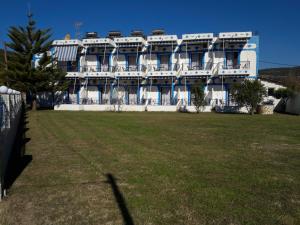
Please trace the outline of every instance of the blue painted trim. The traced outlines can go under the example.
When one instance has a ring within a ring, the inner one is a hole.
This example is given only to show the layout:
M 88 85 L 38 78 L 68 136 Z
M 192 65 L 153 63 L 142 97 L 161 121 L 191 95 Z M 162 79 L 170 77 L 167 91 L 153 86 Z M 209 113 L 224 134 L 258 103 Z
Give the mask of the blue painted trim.
M 81 67 L 80 62 L 80 57 L 77 57 L 77 71 L 80 72 L 80 65 Z
M 228 95 L 227 97 L 228 93 L 228 88 L 227 84 L 223 84 L 225 93 L 224 94 L 225 96 L 224 97 L 225 105 L 228 105 Z
M 140 100 L 140 91 L 141 85 L 135 85 L 138 87 L 136 88 L 137 90 L 136 94 L 137 98 L 137 104 L 139 104 Z M 133 86 L 133 85 L 132 84 L 132 86 Z
M 125 104 L 128 105 L 129 103 L 129 90 L 127 85 L 124 89 L 125 89 Z
M 158 94 L 157 92 L 158 105 L 161 105 L 161 86 L 159 85 L 157 85 L 157 90 Z
M 127 69 L 129 65 L 129 55 L 128 54 L 124 54 L 125 58 L 125 65 Z
M 207 53 L 200 53 L 201 55 L 201 66 L 204 67 L 205 65 L 204 66 L 205 62 L 205 54 Z M 209 56 L 208 55 L 208 57 L 209 57 Z
M 259 37 L 260 36 L 255 36 L 256 42 L 256 77 L 259 78 L 259 71 L 258 73 L 259 69 L 259 59 L 260 55 L 259 52 L 260 54 L 259 50 L 260 48 L 259 43 L 260 45 L 259 40 L 260 42 Z
M 174 98 L 174 94 L 175 86 L 174 81 L 172 82 L 171 91 L 171 103 L 173 103 Z
M 112 101 L 113 87 L 113 83 L 112 83 L 109 85 L 110 89 L 110 98 L 109 102 L 111 105 Z
M 96 55 L 96 69 L 97 71 L 101 71 L 101 56 L 100 55 Z
M 158 53 L 157 55 L 157 68 L 160 68 L 161 61 L 161 57 Z
M 189 85 L 187 85 L 188 97 L 188 105 L 191 105 L 191 86 Z
M 98 85 L 98 104 L 101 104 L 101 85 Z
M 76 86 L 75 88 L 77 88 L 77 97 L 76 95 L 77 100 L 77 104 L 81 103 L 80 102 L 80 86 Z

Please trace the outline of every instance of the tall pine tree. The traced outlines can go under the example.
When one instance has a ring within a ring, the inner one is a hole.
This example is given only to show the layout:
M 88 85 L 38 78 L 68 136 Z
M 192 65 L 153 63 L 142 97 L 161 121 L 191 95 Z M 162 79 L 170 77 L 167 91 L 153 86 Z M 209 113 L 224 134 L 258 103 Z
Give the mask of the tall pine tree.
M 7 86 L 26 93 L 30 100 L 33 108 L 36 109 L 36 97 L 38 92 L 45 91 L 51 92 L 53 97 L 55 92 L 66 90 L 68 83 L 65 77 L 65 73 L 56 68 L 57 63 L 53 57 L 51 57 L 50 51 L 52 43 L 51 36 L 51 29 L 39 29 L 35 27 L 36 22 L 33 20 L 31 12 L 28 15 L 28 23 L 26 27 L 18 26 L 13 26 L 9 28 L 8 35 L 11 41 L 7 45 L 11 53 L 8 59 L 7 69 L 1 75 L 1 79 Z M 39 56 L 39 61 L 35 66 L 34 59 L 35 56 Z

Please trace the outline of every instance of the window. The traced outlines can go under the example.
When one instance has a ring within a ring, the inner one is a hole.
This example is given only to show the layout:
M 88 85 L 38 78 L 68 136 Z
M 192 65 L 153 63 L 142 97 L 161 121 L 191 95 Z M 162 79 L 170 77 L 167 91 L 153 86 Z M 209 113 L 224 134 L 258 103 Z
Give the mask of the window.
M 237 52 L 226 52 L 226 68 L 229 69 L 239 69 L 238 61 L 239 53 Z
M 161 55 L 160 58 L 160 70 L 165 71 L 169 69 L 169 65 L 170 55 Z
M 136 71 L 137 69 L 137 56 L 135 55 L 132 55 L 128 56 L 128 70 L 131 71 Z
M 190 69 L 193 70 L 198 70 L 202 69 L 202 62 L 203 54 L 201 53 L 192 53 L 191 56 L 191 60 Z

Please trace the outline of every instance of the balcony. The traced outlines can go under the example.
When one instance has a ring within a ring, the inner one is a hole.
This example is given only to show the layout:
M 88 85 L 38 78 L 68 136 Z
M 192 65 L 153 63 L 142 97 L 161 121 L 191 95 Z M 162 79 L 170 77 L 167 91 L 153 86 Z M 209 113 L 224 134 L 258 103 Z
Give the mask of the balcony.
M 218 75 L 249 75 L 251 71 L 250 68 L 251 68 L 250 61 L 241 61 L 240 63 L 234 64 L 235 63 L 224 65 L 219 65 L 218 71 Z
M 145 71 L 143 64 L 141 67 L 141 68 L 137 65 L 121 66 L 123 65 L 115 65 L 113 71 L 115 72 L 115 76 L 121 78 L 141 77 L 145 76 L 144 75 L 144 71 Z
M 147 70 L 147 76 L 150 77 L 169 77 L 178 76 L 178 74 L 179 64 L 175 63 L 177 64 L 159 64 L 161 65 L 153 64 L 149 64 L 146 66 Z
M 211 62 L 207 62 L 203 64 L 194 63 L 196 64 L 185 63 L 181 64 L 181 73 L 180 71 L 181 76 L 186 77 L 195 77 L 204 76 L 208 76 L 212 75 L 212 71 L 213 63 Z
M 105 78 L 113 78 L 113 72 L 112 74 L 113 67 L 110 66 L 106 64 L 103 65 L 97 66 L 84 66 L 82 67 L 82 71 L 85 77 Z
M 79 70 L 77 65 L 76 64 L 66 65 L 66 63 L 60 63 L 57 65 L 58 69 L 62 70 L 62 71 L 67 73 L 66 77 L 71 78 L 78 78 L 83 77 L 83 73 Z

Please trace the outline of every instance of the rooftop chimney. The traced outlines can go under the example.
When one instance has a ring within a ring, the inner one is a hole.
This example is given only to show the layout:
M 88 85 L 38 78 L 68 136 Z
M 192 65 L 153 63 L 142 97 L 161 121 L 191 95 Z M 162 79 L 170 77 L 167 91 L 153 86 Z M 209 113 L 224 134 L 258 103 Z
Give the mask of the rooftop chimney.
M 141 30 L 134 30 L 131 32 L 131 36 L 136 37 L 144 37 L 143 31 Z
M 165 30 L 163 29 L 156 29 L 152 31 L 152 35 L 164 35 L 165 34 Z
M 87 39 L 98 38 L 98 36 L 97 32 L 86 32 L 85 38 Z
M 108 37 L 112 39 L 118 37 L 122 37 L 122 35 L 120 31 L 111 31 L 108 33 Z

